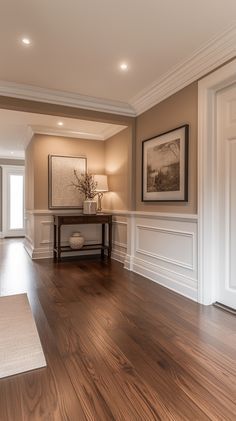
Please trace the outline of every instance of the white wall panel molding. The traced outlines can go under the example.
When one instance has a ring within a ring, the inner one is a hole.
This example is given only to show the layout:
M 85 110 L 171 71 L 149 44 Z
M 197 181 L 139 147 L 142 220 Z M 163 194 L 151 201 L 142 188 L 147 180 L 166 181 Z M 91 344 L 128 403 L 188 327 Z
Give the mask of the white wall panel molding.
M 191 220 L 197 222 L 198 220 L 198 215 L 196 214 L 186 214 L 174 213 L 154 212 L 139 211 L 117 210 L 110 210 L 110 211 L 106 209 L 104 212 L 110 213 L 116 216 L 133 217 L 131 216 L 155 219 L 170 220 L 176 220 L 189 221 Z
M 112 258 L 122 263 L 124 263 L 126 257 L 127 251 L 127 221 L 121 220 L 118 219 L 120 215 L 116 215 L 113 219 L 113 231 L 112 252 Z
M 128 236 L 127 253 L 124 264 L 124 267 L 146 277 L 191 299 L 196 300 L 197 296 L 198 275 L 197 272 L 197 215 L 192 215 L 189 217 L 185 215 L 175 214 L 157 214 L 142 212 L 132 212 L 127 215 L 127 220 L 128 224 L 127 229 Z
M 189 278 L 176 272 L 170 271 L 159 266 L 155 264 L 152 264 L 146 261 L 136 257 L 134 257 L 133 262 L 133 271 L 143 276 L 144 276 L 157 283 L 168 288 L 197 302 L 197 281 L 189 277 Z
M 141 225 L 136 225 L 136 252 L 144 255 L 152 257 L 156 259 L 182 267 L 189 269 L 194 270 L 193 262 L 194 246 L 194 232 L 191 233 L 178 230 L 161 228 L 151 226 Z M 142 248 L 142 240 L 145 240 L 142 236 L 142 232 L 148 236 L 148 242 L 150 246 L 153 251 L 148 251 L 149 249 Z M 184 255 L 181 261 L 177 258 L 173 258 L 167 257 L 174 253 L 174 256 L 181 255 L 184 250 Z M 161 245 L 159 247 L 160 253 L 155 252 L 157 245 Z M 163 243 L 165 242 L 166 252 L 164 255 Z

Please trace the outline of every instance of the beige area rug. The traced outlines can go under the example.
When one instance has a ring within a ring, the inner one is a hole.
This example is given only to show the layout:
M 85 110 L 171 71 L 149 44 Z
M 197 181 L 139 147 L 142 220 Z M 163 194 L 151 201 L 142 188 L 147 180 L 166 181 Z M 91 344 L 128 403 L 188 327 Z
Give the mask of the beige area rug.
M 46 362 L 31 309 L 27 296 L 27 294 L 20 294 L 18 295 L 6 296 L 0 297 L 0 378 L 9 376 L 38 368 L 46 366 Z

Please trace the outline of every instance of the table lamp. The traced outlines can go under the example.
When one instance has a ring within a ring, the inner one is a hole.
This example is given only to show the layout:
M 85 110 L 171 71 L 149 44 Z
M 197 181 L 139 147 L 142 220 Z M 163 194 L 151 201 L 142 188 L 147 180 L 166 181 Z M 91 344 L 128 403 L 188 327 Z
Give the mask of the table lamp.
M 103 194 L 104 192 L 108 192 L 108 184 L 107 175 L 94 175 L 94 180 L 97 184 L 96 190 L 97 192 L 98 200 L 98 204 L 97 211 L 100 212 L 102 211 L 102 200 Z

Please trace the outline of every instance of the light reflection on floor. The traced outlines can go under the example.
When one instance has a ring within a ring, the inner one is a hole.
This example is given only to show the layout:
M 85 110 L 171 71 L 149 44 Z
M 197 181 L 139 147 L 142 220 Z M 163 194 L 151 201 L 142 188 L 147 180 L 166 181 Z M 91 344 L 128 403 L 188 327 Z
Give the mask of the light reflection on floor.
M 29 291 L 32 287 L 30 274 L 33 269 L 30 258 L 24 248 L 24 239 L 2 239 L 0 242 L 0 296 L 9 295 L 21 293 Z

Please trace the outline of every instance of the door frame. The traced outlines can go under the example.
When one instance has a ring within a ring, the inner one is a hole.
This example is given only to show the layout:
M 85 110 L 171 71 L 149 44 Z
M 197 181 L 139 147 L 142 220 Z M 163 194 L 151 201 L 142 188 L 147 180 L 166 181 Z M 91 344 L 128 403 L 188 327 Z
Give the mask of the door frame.
M 9 190 L 8 186 L 9 178 L 8 176 L 13 172 L 21 174 L 25 177 L 25 168 L 24 166 L 10 165 L 2 165 L 2 221 L 2 238 L 10 236 L 14 237 L 15 236 L 24 236 L 25 234 L 25 206 L 24 204 L 23 213 L 23 229 L 17 230 L 9 230 L 8 227 L 9 218 L 8 211 L 10 207 L 9 204 L 10 199 L 9 196 Z M 25 185 L 24 187 L 24 193 L 25 191 Z M 25 199 L 24 197 L 24 202 L 22 203 L 25 203 Z
M 236 59 L 235 59 L 198 82 L 198 212 L 199 216 L 198 229 L 198 278 L 199 282 L 198 293 L 198 301 L 203 304 L 208 305 L 216 301 L 216 292 L 217 268 L 216 264 L 217 258 L 217 245 L 219 240 L 217 237 L 217 232 L 214 228 L 217 220 L 216 203 L 217 196 L 216 187 L 217 165 L 217 141 L 216 143 L 217 129 L 216 96 L 218 92 L 236 82 Z

